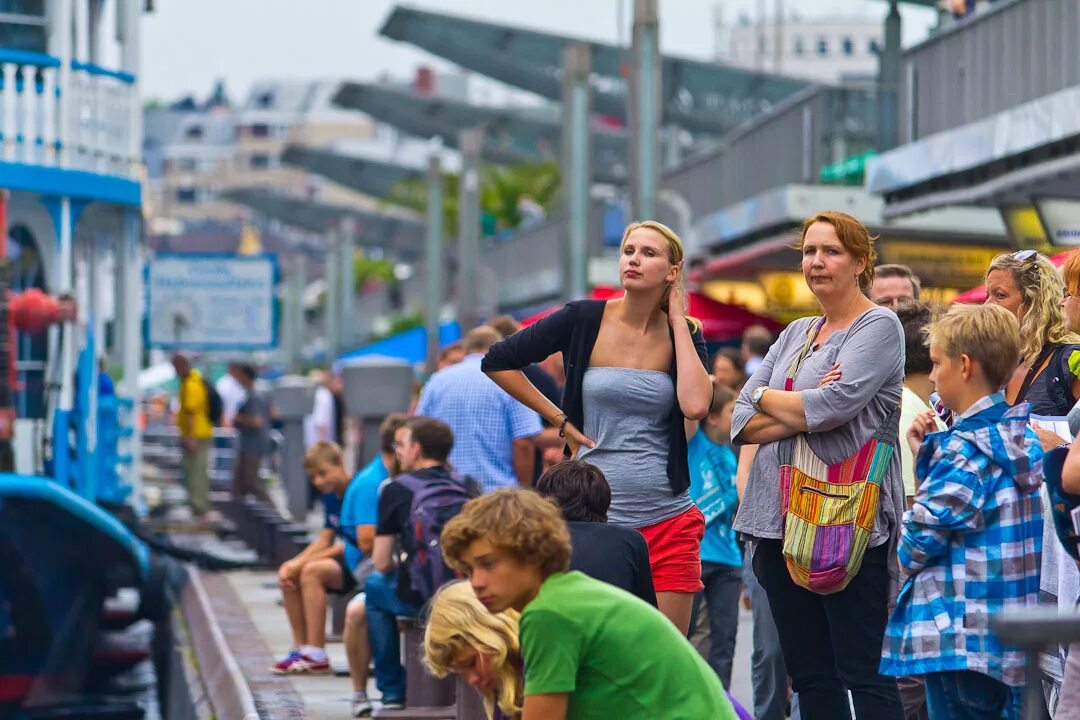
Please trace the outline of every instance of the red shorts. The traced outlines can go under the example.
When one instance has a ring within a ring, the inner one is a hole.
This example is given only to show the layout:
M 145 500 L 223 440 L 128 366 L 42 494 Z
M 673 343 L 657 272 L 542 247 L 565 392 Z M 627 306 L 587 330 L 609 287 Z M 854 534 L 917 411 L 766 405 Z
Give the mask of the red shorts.
M 705 529 L 704 517 L 698 508 L 695 506 L 681 514 L 656 524 L 638 529 L 645 539 L 649 549 L 654 588 L 656 592 L 696 593 L 704 588 L 701 578 L 702 570 L 700 556 L 700 545 Z

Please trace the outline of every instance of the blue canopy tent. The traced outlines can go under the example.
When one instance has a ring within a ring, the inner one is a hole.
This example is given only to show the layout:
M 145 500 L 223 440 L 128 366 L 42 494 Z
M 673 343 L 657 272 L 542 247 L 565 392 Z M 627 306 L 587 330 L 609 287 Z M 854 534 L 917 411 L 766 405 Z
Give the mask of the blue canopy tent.
M 383 339 L 372 342 L 338 356 L 333 365 L 334 373 L 339 372 L 342 367 L 357 359 L 382 357 L 405 361 L 415 365 L 421 365 L 426 361 L 427 347 L 426 329 L 422 327 L 416 327 Z M 455 321 L 445 321 L 440 325 L 439 346 L 443 347 L 462 338 L 460 325 Z

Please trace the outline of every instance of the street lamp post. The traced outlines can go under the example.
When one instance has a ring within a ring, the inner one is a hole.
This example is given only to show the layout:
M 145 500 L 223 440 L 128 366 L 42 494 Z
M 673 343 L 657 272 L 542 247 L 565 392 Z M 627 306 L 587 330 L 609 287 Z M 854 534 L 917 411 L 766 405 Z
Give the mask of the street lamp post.
M 591 69 L 590 49 L 587 43 L 575 42 L 567 45 L 564 51 L 563 117 L 562 165 L 565 175 L 562 183 L 567 225 L 567 248 L 563 287 L 566 300 L 582 299 L 588 295 L 588 222 L 590 198 L 591 142 L 589 123 L 590 107 L 589 77 Z

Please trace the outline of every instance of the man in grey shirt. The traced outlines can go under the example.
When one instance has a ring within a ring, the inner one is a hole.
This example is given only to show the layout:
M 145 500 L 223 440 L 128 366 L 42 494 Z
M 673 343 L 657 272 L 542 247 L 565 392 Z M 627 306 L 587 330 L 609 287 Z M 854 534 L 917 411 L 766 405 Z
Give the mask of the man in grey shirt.
M 238 367 L 238 379 L 248 394 L 233 419 L 233 424 L 237 432 L 236 452 L 234 469 L 233 498 L 239 500 L 250 494 L 267 503 L 271 502 L 259 474 L 263 458 L 269 447 L 270 406 L 266 397 L 256 391 L 254 387 L 257 373 L 253 366 L 245 364 Z

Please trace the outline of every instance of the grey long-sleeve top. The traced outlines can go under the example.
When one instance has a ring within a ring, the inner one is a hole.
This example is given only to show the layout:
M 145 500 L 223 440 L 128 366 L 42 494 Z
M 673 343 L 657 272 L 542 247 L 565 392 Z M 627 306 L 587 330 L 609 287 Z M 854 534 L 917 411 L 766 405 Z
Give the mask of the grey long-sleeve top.
M 821 347 L 808 353 L 795 376 L 793 390 L 802 391 L 810 448 L 826 463 L 837 463 L 857 451 L 874 433 L 901 397 L 905 359 L 903 329 L 894 312 L 884 308 L 872 308 L 856 319 L 847 330 L 834 332 Z M 759 446 L 733 527 L 738 532 L 756 539 L 782 539 L 778 443 L 774 442 Z M 803 318 L 790 324 L 770 349 L 765 359 L 745 385 L 734 407 L 731 437 L 736 444 L 746 444 L 739 436 L 755 412 L 749 401 L 753 391 L 764 385 L 783 391 L 789 368 L 803 347 L 809 329 L 819 318 Z M 904 507 L 904 493 L 899 452 L 894 453 L 884 477 L 878 510 L 869 544 L 876 547 L 897 534 Z M 821 377 L 838 361 L 843 374 L 840 380 L 818 389 Z

